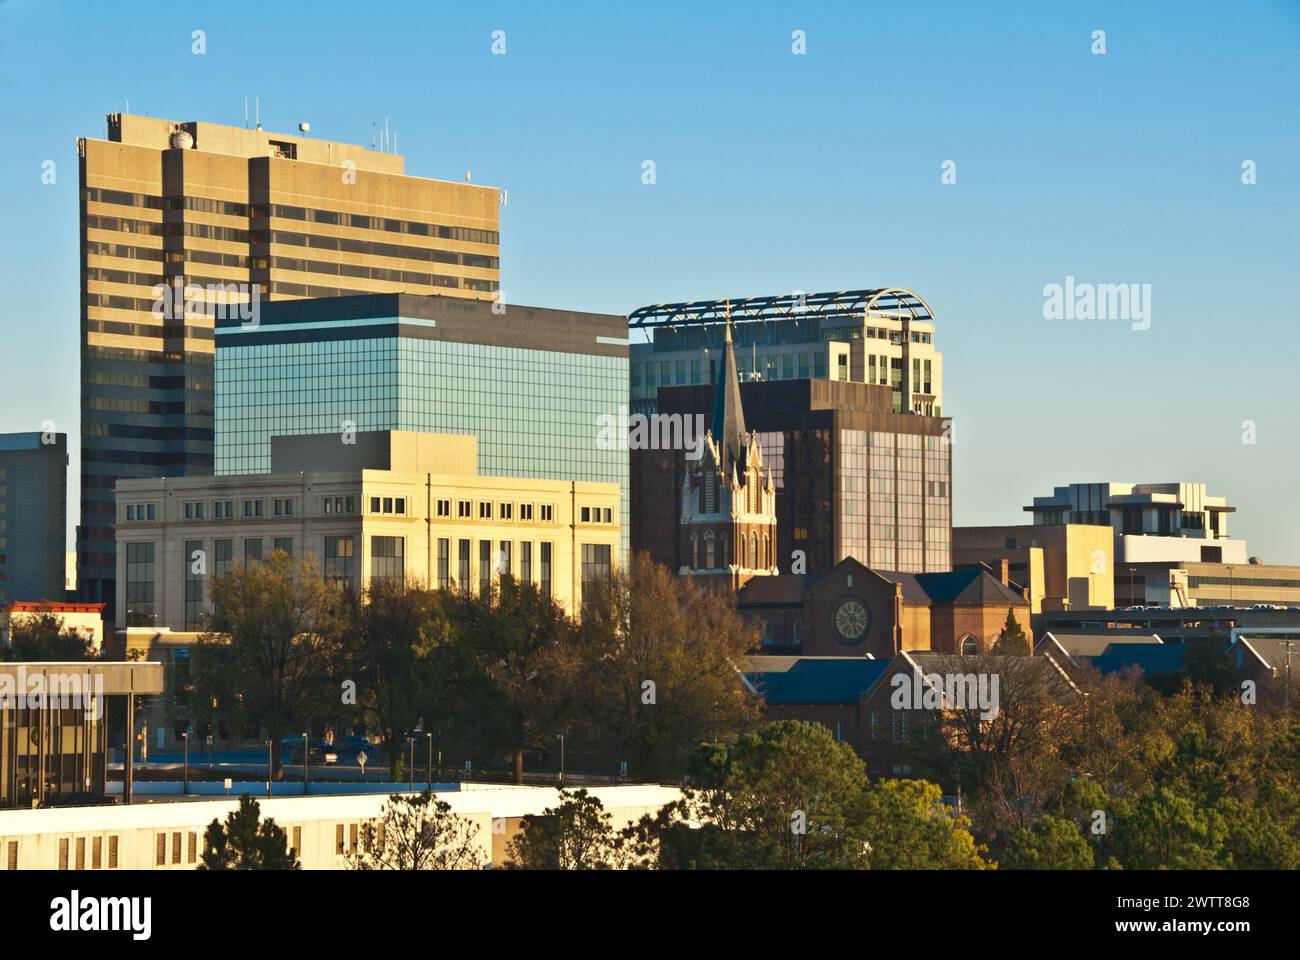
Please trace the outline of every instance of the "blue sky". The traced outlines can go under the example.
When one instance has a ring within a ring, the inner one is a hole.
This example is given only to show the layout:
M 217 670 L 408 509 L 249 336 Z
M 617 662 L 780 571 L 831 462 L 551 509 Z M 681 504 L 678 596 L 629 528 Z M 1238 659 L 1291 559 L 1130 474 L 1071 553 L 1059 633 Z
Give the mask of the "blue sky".
M 945 412 L 955 417 L 955 523 L 1017 523 L 1031 497 L 1073 480 L 1201 480 L 1238 507 L 1233 527 L 1266 562 L 1300 562 L 1300 403 L 1300 241 L 1300 3 L 835 3 L 451 4 L 417 3 L 70 3 L 0 0 L 0 220 L 0 280 L 6 293 L 0 372 L 0 431 L 37 429 L 46 418 L 78 439 L 76 136 L 103 136 L 105 113 L 123 109 L 175 119 L 243 123 L 243 97 L 260 97 L 263 126 L 276 131 L 310 120 L 314 136 L 363 143 L 387 117 L 412 174 L 505 186 L 510 196 L 503 214 L 502 283 L 510 302 L 623 313 L 647 302 L 896 285 L 916 290 L 934 307 L 945 364 Z M 1097 283 L 1151 283 L 1152 328 L 1140 332 L 1123 320 L 1044 320 L 1042 287 L 1070 276 Z M 491 55 L 491 32 L 506 31 L 506 56 Z M 791 31 L 806 31 L 806 54 L 791 54 Z M 207 54 L 190 53 L 194 29 L 206 31 Z M 1106 31 L 1106 55 L 1091 54 L 1092 31 Z M 1242 161 L 1256 162 L 1258 183 L 1241 184 Z M 42 162 L 57 161 L 57 183 L 41 184 Z M 957 183 L 940 184 L 943 161 L 956 161 Z M 640 182 L 645 159 L 656 161 L 656 184 Z M 1242 421 L 1255 421 L 1256 444 L 1242 444 Z M 69 507 L 76 514 L 75 453 Z

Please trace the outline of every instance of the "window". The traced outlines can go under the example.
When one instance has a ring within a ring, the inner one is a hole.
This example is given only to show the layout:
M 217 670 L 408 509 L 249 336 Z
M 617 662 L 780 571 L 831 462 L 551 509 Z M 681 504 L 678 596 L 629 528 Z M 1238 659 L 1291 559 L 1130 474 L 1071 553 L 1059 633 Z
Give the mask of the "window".
M 439 538 L 437 548 L 437 584 L 439 589 L 445 590 L 449 588 L 449 557 L 450 543 L 449 539 Z
M 459 500 L 457 504 L 457 518 L 471 518 L 471 501 L 467 500 Z
M 519 506 L 519 517 L 520 521 L 531 522 L 533 518 L 533 505 L 529 503 L 521 503 Z
M 492 546 L 491 541 L 483 540 L 479 542 L 479 594 L 485 596 L 490 593 L 492 572 Z
M 213 515 L 214 519 L 231 519 L 233 516 L 233 502 L 229 500 L 223 500 L 213 502 Z
M 292 498 L 274 498 L 273 512 L 275 516 L 294 516 L 293 502 Z
M 404 537 L 371 536 L 371 578 L 392 581 L 401 581 L 405 578 L 404 559 Z
M 218 577 L 223 576 L 229 572 L 233 563 L 233 540 L 226 539 L 214 541 L 213 567 L 213 576 Z
M 406 498 L 402 497 L 394 498 L 394 513 L 398 515 L 406 515 Z
M 243 516 L 246 518 L 263 517 L 264 513 L 264 501 L 260 500 L 243 500 Z
M 587 598 L 589 586 L 608 581 L 611 571 L 611 547 L 607 544 L 581 544 L 581 579 L 584 602 Z
M 435 514 L 437 518 L 449 518 L 451 515 L 451 504 L 449 499 L 440 499 L 436 501 Z
M 119 839 L 117 835 L 111 835 L 109 838 L 108 851 L 108 869 L 116 869 L 118 866 L 118 859 Z
M 612 508 L 607 507 L 603 509 L 603 517 L 602 522 L 606 524 L 612 524 Z
M 498 506 L 498 515 L 500 520 L 511 520 L 513 505 L 510 503 L 500 503 Z
M 246 538 L 243 545 L 244 549 L 244 560 L 246 564 L 251 561 L 259 561 L 263 558 L 262 553 L 262 548 L 263 542 L 261 538 Z
M 102 837 L 97 836 L 92 839 L 91 869 L 98 870 L 102 868 L 102 841 Z
M 532 584 L 532 542 L 525 541 L 520 543 L 520 568 L 519 577 L 521 581 L 526 584 Z
M 355 510 L 354 496 L 334 496 L 322 498 L 322 509 L 324 514 L 352 514 Z
M 979 644 L 976 638 L 969 634 L 962 637 L 960 651 L 962 655 L 979 655 Z
M 155 544 L 150 543 L 126 543 L 126 586 L 127 626 L 154 626 L 156 617 L 154 565 Z
M 581 522 L 586 523 L 591 522 L 591 508 L 585 506 L 581 508 Z
M 291 557 L 293 556 L 293 537 L 276 537 L 273 541 L 273 551 L 277 552 L 281 552 Z
M 204 517 L 204 504 L 201 500 L 196 502 L 185 502 L 183 508 L 183 515 L 185 520 L 202 520 Z
M 471 581 L 471 541 L 467 539 L 461 539 L 458 543 L 458 583 L 462 592 L 468 593 Z
M 540 516 L 542 522 L 553 522 L 554 510 L 554 506 L 550 504 L 544 504 L 540 506 Z
M 512 543 L 509 541 L 500 541 L 499 546 L 499 567 L 498 572 L 502 575 L 512 575 Z
M 325 541 L 325 564 L 324 575 L 327 580 L 344 581 L 350 584 L 354 582 L 356 572 L 355 561 L 354 539 L 350 536 L 326 536 Z
M 207 564 L 203 553 L 203 541 L 185 541 L 183 558 L 184 570 L 184 614 L 186 630 L 198 630 L 202 628 L 203 603 L 203 572 Z
M 166 846 L 167 836 L 165 832 L 161 832 L 156 835 L 156 866 L 162 866 L 166 865 Z
M 490 501 L 481 501 L 479 504 L 479 508 L 478 515 L 481 520 L 485 519 L 488 520 L 492 519 L 492 505 Z
M 552 597 L 552 544 L 544 541 L 540 546 L 540 592 L 545 597 Z

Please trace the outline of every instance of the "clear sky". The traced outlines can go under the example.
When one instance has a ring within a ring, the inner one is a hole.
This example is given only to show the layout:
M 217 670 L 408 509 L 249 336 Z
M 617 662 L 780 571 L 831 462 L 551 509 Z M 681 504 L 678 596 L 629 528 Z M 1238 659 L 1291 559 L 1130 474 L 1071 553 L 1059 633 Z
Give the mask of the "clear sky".
M 115 111 L 242 124 L 244 97 L 260 97 L 263 126 L 287 132 L 310 120 L 313 136 L 369 144 L 373 122 L 394 127 L 410 174 L 504 186 L 502 277 L 509 302 L 623 313 L 648 302 L 898 285 L 918 291 L 934 308 L 945 365 L 945 413 L 954 416 L 955 524 L 1022 522 L 1022 506 L 1058 484 L 1105 480 L 1202 481 L 1239 508 L 1232 526 L 1266 562 L 1300 562 L 1300 225 L 1300 3 L 771 3 L 411 4 L 375 2 L 72 3 L 0 0 L 0 287 L 6 293 L 0 355 L 0 431 L 35 430 L 48 418 L 78 446 L 77 136 L 104 136 L 104 114 Z M 1151 284 L 1151 329 L 1135 331 L 1127 320 L 1044 320 L 1043 287 L 1072 275 L 1082 282 Z M 74 452 L 69 507 L 75 523 L 78 463 Z M 492 55 L 492 31 L 505 30 L 506 55 Z M 205 30 L 206 55 L 192 54 L 192 31 Z M 642 184 L 642 161 L 656 162 L 656 184 Z M 56 161 L 56 183 L 41 184 L 43 161 Z M 1242 184 L 1244 160 L 1255 161 L 1257 184 Z M 956 163 L 956 184 L 941 184 L 942 163 Z M 806 33 L 806 54 L 791 53 L 794 30 Z M 1092 54 L 1094 30 L 1105 30 L 1106 54 Z M 1255 444 L 1242 443 L 1243 421 L 1254 421 Z

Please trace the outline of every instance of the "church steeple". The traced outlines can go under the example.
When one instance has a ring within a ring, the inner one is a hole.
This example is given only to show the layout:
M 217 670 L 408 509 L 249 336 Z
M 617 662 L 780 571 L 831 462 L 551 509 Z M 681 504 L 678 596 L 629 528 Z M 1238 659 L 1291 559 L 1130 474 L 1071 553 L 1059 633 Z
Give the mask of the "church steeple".
M 724 356 L 719 378 L 712 418 L 711 431 L 714 442 L 718 444 L 723 476 L 730 477 L 737 462 L 744 470 L 744 455 L 747 435 L 740 395 L 738 371 L 734 355 L 730 314 L 728 307 L 725 329 Z

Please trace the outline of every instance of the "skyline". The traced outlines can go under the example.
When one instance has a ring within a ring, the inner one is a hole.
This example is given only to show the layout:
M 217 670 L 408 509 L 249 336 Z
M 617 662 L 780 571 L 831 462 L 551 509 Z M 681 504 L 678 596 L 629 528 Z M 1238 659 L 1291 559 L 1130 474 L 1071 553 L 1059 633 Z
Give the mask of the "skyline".
M 38 430 L 45 419 L 70 436 L 70 524 L 79 501 L 75 137 L 103 135 L 103 115 L 131 104 L 132 113 L 239 125 L 244 96 L 260 98 L 263 127 L 288 132 L 308 120 L 314 137 L 368 144 L 371 120 L 396 129 L 409 174 L 499 186 L 510 191 L 502 216 L 502 282 L 508 303 L 625 314 L 645 303 L 875 286 L 907 286 L 935 307 L 937 347 L 945 354 L 945 413 L 954 416 L 954 526 L 1019 522 L 1031 498 L 1073 481 L 1202 481 L 1241 510 L 1230 529 L 1268 563 L 1299 562 L 1300 515 L 1285 508 L 1300 459 L 1286 412 L 1300 396 L 1286 363 L 1300 339 L 1284 322 L 1300 288 L 1293 266 L 1300 194 L 1285 174 L 1300 145 L 1300 133 L 1273 123 L 1300 94 L 1300 12 L 1293 4 L 1259 3 L 1234 20 L 1192 9 L 1176 35 L 1157 28 L 1158 13 L 1105 5 L 1078 12 L 1022 9 L 1015 28 L 954 5 L 920 13 L 883 11 L 874 23 L 846 5 L 813 12 L 765 8 L 734 24 L 725 10 L 700 13 L 678 4 L 637 11 L 500 9 L 433 13 L 412 5 L 408 29 L 322 17 L 306 25 L 296 4 L 257 13 L 266 29 L 250 34 L 246 6 L 142 13 L 123 47 L 101 48 L 103 32 L 142 5 L 73 12 L 60 4 L 1 3 L 0 77 L 25 96 L 0 106 L 13 141 L 0 160 L 0 211 L 27 228 L 0 241 L 11 306 L 10 357 L 37 356 L 0 382 L 0 432 Z M 1152 284 L 1152 327 L 1134 331 L 1128 322 L 1044 320 L 1044 286 L 1079 282 Z M 868 33 L 907 40 L 878 47 L 881 68 L 859 72 L 861 38 Z M 1254 318 L 1255 338 L 1221 338 L 1237 324 L 1219 302 Z M 366 71 L 306 72 L 349 55 Z M 412 73 L 446 84 L 442 99 L 409 82 Z M 1107 54 L 1089 53 L 1092 30 L 1106 29 Z M 806 30 L 807 54 L 791 54 L 791 31 Z M 1257 162 L 1258 184 L 1240 183 L 1244 159 Z M 492 32 L 506 30 L 506 55 L 491 54 Z M 956 161 L 957 183 L 941 184 L 943 161 Z M 192 30 L 205 30 L 206 54 L 192 54 Z M 56 160 L 56 183 L 42 185 L 42 163 Z M 656 162 L 656 184 L 642 184 L 642 161 Z M 1256 422 L 1258 443 L 1241 443 L 1245 420 Z M 801 228 L 817 225 L 816 253 Z

